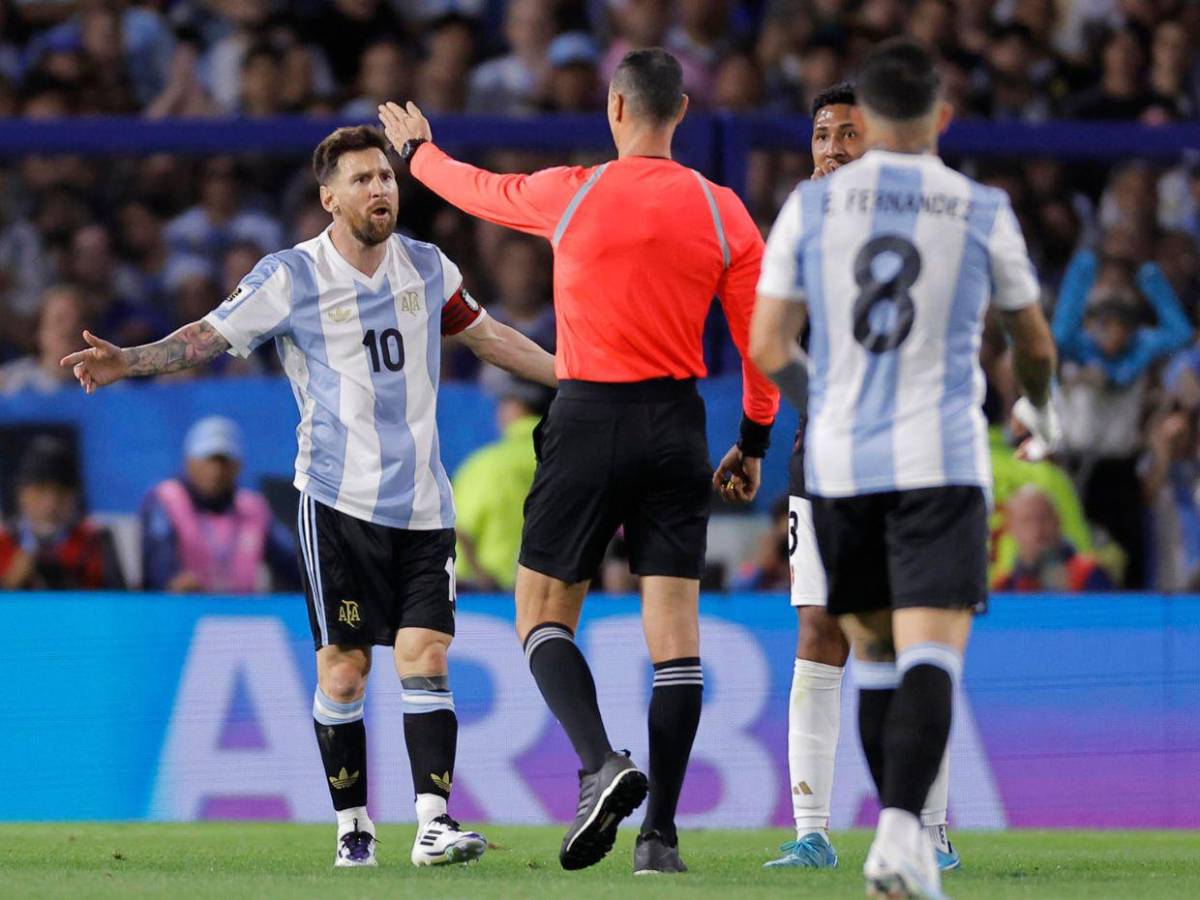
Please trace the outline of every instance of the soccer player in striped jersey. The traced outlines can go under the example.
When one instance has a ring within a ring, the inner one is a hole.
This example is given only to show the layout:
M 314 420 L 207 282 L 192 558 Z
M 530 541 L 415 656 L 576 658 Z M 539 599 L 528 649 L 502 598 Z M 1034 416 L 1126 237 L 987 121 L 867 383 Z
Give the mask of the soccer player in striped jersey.
M 204 364 L 226 351 L 243 357 L 273 338 L 300 409 L 294 484 L 300 492 L 299 521 L 304 578 L 317 660 L 318 683 L 313 702 L 314 727 L 338 823 L 335 866 L 375 865 L 375 828 L 367 813 L 367 771 L 364 702 L 373 645 L 391 646 L 403 689 L 404 728 L 415 793 L 418 828 L 410 859 L 417 866 L 478 859 L 487 845 L 481 834 L 464 831 L 447 813 L 455 759 L 457 721 L 448 679 L 447 652 L 454 633 L 454 508 L 449 481 L 440 460 L 435 416 L 442 337 L 454 335 L 482 359 L 523 378 L 555 387 L 554 358 L 519 333 L 487 316 L 463 288 L 459 270 L 437 247 L 395 234 L 399 195 L 384 136 L 373 127 L 338 128 L 317 147 L 312 160 L 322 202 L 334 221 L 319 237 L 265 257 L 216 310 L 155 343 L 122 349 L 84 331 L 89 348 L 63 358 L 88 393 L 124 377 L 154 375 Z
M 811 504 L 804 486 L 804 431 L 807 423 L 802 415 L 790 464 L 789 491 L 789 563 L 791 571 L 791 602 L 798 614 L 798 639 L 789 704 L 788 760 L 796 839 L 781 846 L 782 856 L 763 864 L 767 867 L 834 868 L 839 861 L 828 834 L 835 761 L 840 727 L 841 687 L 850 648 L 836 619 L 826 611 L 826 584 L 813 526 Z M 827 176 L 865 153 L 861 131 L 852 114 L 857 102 L 852 84 L 840 83 L 820 93 L 812 103 L 813 129 L 811 143 L 815 180 Z M 959 858 L 946 833 L 948 802 L 948 754 L 943 761 L 921 814 L 922 822 L 934 843 L 939 869 L 951 869 L 959 866 Z
M 802 184 L 785 204 L 769 237 L 750 334 L 753 359 L 807 417 L 804 476 L 827 583 L 827 607 L 854 646 L 860 674 L 859 719 L 862 746 L 882 801 L 877 833 L 863 868 L 869 897 L 943 897 L 933 846 L 921 826 L 920 814 L 947 747 L 954 691 L 975 610 L 986 605 L 987 520 L 991 479 L 978 354 L 985 312 L 990 302 L 1013 340 L 1014 369 L 1025 393 L 1016 410 L 1032 433 L 1020 451 L 1028 456 L 1055 447 L 1060 434 L 1050 399 L 1055 347 L 1039 304 L 1038 283 L 1007 196 L 950 170 L 936 155 L 938 136 L 951 117 L 929 52 L 909 40 L 893 38 L 868 53 L 856 82 L 858 115 L 869 151 L 827 177 Z M 808 317 L 812 323 L 807 368 L 795 340 Z

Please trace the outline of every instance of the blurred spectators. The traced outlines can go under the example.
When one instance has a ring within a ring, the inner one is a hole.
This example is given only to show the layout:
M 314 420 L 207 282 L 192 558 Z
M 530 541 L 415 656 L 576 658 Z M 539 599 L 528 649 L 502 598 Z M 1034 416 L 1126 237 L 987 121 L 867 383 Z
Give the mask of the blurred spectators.
M 679 54 L 693 110 L 805 115 L 815 94 L 850 74 L 862 53 L 882 36 L 906 32 L 937 52 L 948 98 L 960 118 L 1031 121 L 1066 118 L 1163 123 L 1200 116 L 1200 6 L 1194 3 L 910 0 L 597 0 L 585 3 L 562 0 L 336 0 L 290 4 L 269 0 L 205 0 L 201 3 L 16 3 L 0 0 L 0 114 L 41 119 L 119 113 L 152 118 L 337 114 L 370 121 L 381 100 L 413 98 L 431 113 L 601 112 L 608 78 L 625 51 L 664 43 Z M 1200 345 L 1188 345 L 1183 320 L 1200 325 L 1200 151 L 1182 146 L 1178 158 L 1114 163 L 1036 158 L 951 159 L 952 164 L 1009 193 L 1029 244 L 1060 346 L 1066 453 L 1058 462 L 1029 469 L 1013 460 L 1003 432 L 993 441 L 998 500 L 1032 481 L 1051 497 L 1067 539 L 1081 552 L 1094 551 L 1115 578 L 1129 554 L 1128 584 L 1187 585 L 1192 577 L 1187 485 L 1193 453 L 1186 447 L 1200 399 Z M 49 363 L 79 322 L 123 344 L 148 339 L 208 310 L 259 257 L 318 234 L 330 220 L 316 199 L 306 158 L 157 155 L 96 160 L 65 153 L 34 153 L 0 162 L 0 363 L 0 390 L 51 389 L 61 378 Z M 492 313 L 551 349 L 555 343 L 546 244 L 465 218 L 400 176 L 402 229 L 444 247 Z M 806 146 L 793 151 L 753 151 L 746 171 L 747 203 L 765 229 L 810 165 Z M 591 160 L 586 153 L 548 157 L 492 147 L 485 161 L 507 172 Z M 716 327 L 706 334 L 706 359 L 714 375 L 738 371 L 727 335 Z M 1008 572 L 1017 555 L 1002 499 L 997 509 L 994 572 Z M 226 357 L 193 378 L 259 372 L 276 364 L 266 349 L 248 362 Z M 446 377 L 480 377 L 475 359 L 446 348 Z M 1012 386 L 993 382 L 993 401 L 1002 413 L 1012 401 Z M 1081 497 L 1087 521 L 1068 508 Z
M 471 76 L 468 100 L 468 111 L 494 114 L 519 114 L 533 111 L 548 71 L 547 51 L 557 30 L 556 11 L 553 0 L 508 0 L 503 33 L 509 49 L 507 54 L 482 63 Z
M 1162 592 L 1200 591 L 1200 457 L 1196 411 L 1176 404 L 1153 424 L 1149 431 L 1146 454 L 1140 468 L 1142 485 L 1151 515 L 1150 539 L 1153 586 Z
M 598 78 L 599 50 L 594 41 L 586 34 L 578 32 L 569 32 L 557 36 L 551 43 L 547 52 L 548 67 L 543 105 L 547 111 L 566 113 L 584 113 L 601 109 L 601 90 Z
M 52 393 L 75 381 L 72 372 L 58 364 L 61 359 L 78 348 L 84 326 L 85 307 L 78 289 L 67 285 L 60 285 L 48 289 L 44 297 L 36 328 L 36 353 L 22 357 L 0 366 L 0 396 L 26 391 Z
M 667 32 L 665 45 L 679 60 L 684 70 L 684 90 L 699 109 L 710 105 L 713 94 L 713 83 L 718 65 L 722 57 L 732 49 L 732 3 L 728 0 L 680 0 L 676 5 L 677 21 Z
M 17 511 L 15 518 L 0 529 L 0 586 L 6 589 L 60 590 L 121 589 L 125 584 L 117 559 L 114 542 L 109 532 L 82 515 L 77 462 L 67 446 L 56 438 L 45 436 L 34 439 L 20 461 L 16 477 Z
M 511 589 L 514 583 L 523 521 L 524 500 L 532 483 L 536 462 L 533 437 L 535 428 L 548 408 L 552 395 L 544 386 L 509 378 L 497 397 L 496 420 L 501 438 L 475 451 L 463 462 L 453 477 L 458 543 L 457 575 L 460 588 L 482 590 Z
M 355 83 L 355 96 L 341 109 L 342 115 L 352 119 L 372 120 L 377 116 L 377 106 L 390 100 L 412 96 L 413 73 L 411 60 L 399 41 L 393 39 L 377 40 L 363 51 Z
M 271 585 L 275 590 L 295 590 L 300 584 L 295 543 L 291 531 L 275 520 L 265 498 L 257 492 L 237 486 L 242 457 L 240 429 L 230 419 L 211 417 L 195 422 L 185 438 L 183 475 L 158 484 L 147 496 L 141 509 L 143 589 L 174 592 L 247 593 L 265 590 L 264 570 L 269 570 Z
M 1127 256 L 1107 254 L 1103 257 L 1084 249 L 1073 258 L 1062 284 L 1053 320 L 1053 331 L 1062 359 L 1061 390 L 1065 449 L 1081 486 L 1085 510 L 1090 520 L 1103 527 L 1126 553 L 1128 560 L 1124 586 L 1131 588 L 1145 587 L 1145 554 L 1142 517 L 1142 490 L 1136 473 L 1141 447 L 1141 420 L 1151 386 L 1149 370 L 1152 365 L 1189 344 L 1193 331 L 1162 271 L 1152 261 L 1140 265 L 1131 279 L 1132 262 Z M 1157 322 L 1152 326 L 1139 324 L 1141 312 L 1131 281 L 1152 306 Z
M 1051 591 L 1057 592 L 1106 591 L 1113 587 L 1110 578 L 1091 556 L 1079 553 L 1063 536 L 1058 516 L 1053 503 L 1037 486 L 1027 485 L 1019 490 L 1008 502 L 1008 519 L 1017 553 L 1013 570 L 995 581 L 993 587 L 998 590 L 1025 592 Z
M 1092 537 L 1074 485 L 1067 473 L 1052 461 L 1027 462 L 1018 458 L 1016 452 L 1017 440 L 1001 427 L 993 426 L 989 429 L 990 453 L 993 475 L 993 511 L 990 522 L 991 542 L 991 560 L 989 580 L 993 582 L 1010 576 L 1018 559 L 1017 542 L 1012 529 L 1008 504 L 1024 487 L 1036 487 L 1053 507 L 1061 532 L 1076 550 L 1085 553 L 1092 552 Z
M 164 232 L 171 253 L 185 252 L 207 258 L 213 266 L 218 265 L 221 256 L 231 243 L 244 240 L 274 249 L 283 246 L 283 234 L 279 222 L 267 213 L 246 208 L 234 161 L 227 157 L 216 157 L 206 161 L 200 173 L 198 190 L 199 202 L 169 222 Z

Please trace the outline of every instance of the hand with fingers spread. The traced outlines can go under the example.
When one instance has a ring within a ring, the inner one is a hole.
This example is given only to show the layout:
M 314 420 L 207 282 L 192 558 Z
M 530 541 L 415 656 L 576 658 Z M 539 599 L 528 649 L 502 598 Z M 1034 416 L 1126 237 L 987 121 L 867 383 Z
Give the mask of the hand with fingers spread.
M 68 355 L 59 362 L 62 367 L 71 367 L 74 375 L 88 394 L 94 393 L 95 389 L 115 382 L 129 374 L 128 367 L 122 349 L 111 343 L 100 338 L 85 330 L 82 337 L 90 347 Z
M 712 478 L 713 487 L 724 500 L 736 502 L 748 503 L 753 500 L 761 484 L 761 458 L 745 456 L 740 448 L 736 445 L 729 450 L 721 461 Z
M 428 121 L 414 102 L 410 101 L 404 106 L 392 101 L 378 107 L 380 121 L 384 128 L 386 136 L 390 140 L 397 152 L 401 152 L 409 140 L 432 141 L 432 132 Z

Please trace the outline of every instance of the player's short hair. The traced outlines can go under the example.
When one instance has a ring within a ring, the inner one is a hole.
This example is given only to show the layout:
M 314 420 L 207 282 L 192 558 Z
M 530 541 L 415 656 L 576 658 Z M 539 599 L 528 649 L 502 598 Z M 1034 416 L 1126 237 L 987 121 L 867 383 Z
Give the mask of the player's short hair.
M 312 162 L 314 174 L 319 184 L 325 185 L 335 171 L 340 157 L 345 153 L 372 148 L 376 148 L 387 154 L 390 145 L 383 133 L 377 127 L 366 125 L 339 128 L 326 137 L 315 149 Z
M 678 112 L 683 101 L 683 78 L 682 67 L 676 58 L 663 48 L 656 47 L 631 51 L 624 56 L 614 72 L 611 83 L 613 89 L 618 91 L 627 97 L 633 116 L 648 119 L 660 125 L 670 122 Z
M 844 81 L 833 85 L 818 94 L 812 102 L 810 116 L 815 119 L 818 112 L 826 106 L 839 105 L 853 106 L 857 104 L 857 100 L 854 86 L 849 82 Z
M 933 109 L 939 95 L 941 80 L 930 53 L 913 40 L 905 38 L 893 38 L 883 42 L 872 49 L 862 64 L 855 82 L 859 103 L 885 119 L 896 121 L 907 121 L 923 117 Z

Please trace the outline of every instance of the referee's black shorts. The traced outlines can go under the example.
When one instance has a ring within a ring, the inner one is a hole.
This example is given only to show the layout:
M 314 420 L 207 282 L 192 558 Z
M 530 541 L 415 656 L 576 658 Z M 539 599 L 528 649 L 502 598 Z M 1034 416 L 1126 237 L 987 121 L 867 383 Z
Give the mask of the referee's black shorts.
M 528 568 L 571 584 L 594 577 L 616 528 L 623 525 L 632 573 L 642 576 L 667 576 L 700 579 L 704 567 L 712 472 L 705 431 L 705 407 L 693 380 L 658 379 L 631 383 L 562 382 L 549 412 L 533 435 L 538 464 L 526 505 L 519 563 Z

